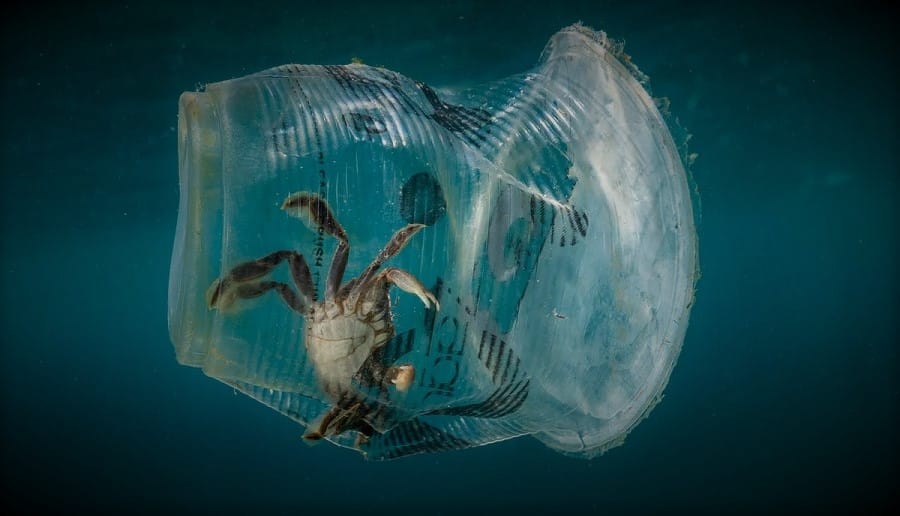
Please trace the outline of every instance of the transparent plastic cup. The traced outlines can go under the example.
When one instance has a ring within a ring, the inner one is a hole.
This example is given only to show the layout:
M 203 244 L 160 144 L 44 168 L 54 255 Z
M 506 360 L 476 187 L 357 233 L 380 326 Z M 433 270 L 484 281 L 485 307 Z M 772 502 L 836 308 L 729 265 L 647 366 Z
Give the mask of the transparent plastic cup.
M 178 360 L 232 386 L 300 422 L 327 439 L 376 459 L 481 445 L 529 434 L 560 452 L 591 457 L 619 443 L 659 399 L 682 347 L 697 277 L 697 245 L 687 176 L 667 124 L 642 84 L 645 78 L 604 34 L 576 24 L 555 34 L 532 71 L 466 91 L 440 90 L 385 69 L 356 64 L 344 66 L 286 65 L 182 94 L 179 106 L 179 172 L 181 196 L 169 287 L 169 327 Z M 390 300 L 387 308 L 353 300 L 367 268 L 403 227 L 416 230 L 369 278 L 389 269 L 378 285 Z M 332 263 L 336 254 L 347 259 L 344 273 L 335 286 Z M 302 254 L 309 273 L 295 273 L 288 251 Z M 290 307 L 286 297 L 265 281 L 286 285 L 299 300 Z M 275 264 L 260 259 L 285 250 Z

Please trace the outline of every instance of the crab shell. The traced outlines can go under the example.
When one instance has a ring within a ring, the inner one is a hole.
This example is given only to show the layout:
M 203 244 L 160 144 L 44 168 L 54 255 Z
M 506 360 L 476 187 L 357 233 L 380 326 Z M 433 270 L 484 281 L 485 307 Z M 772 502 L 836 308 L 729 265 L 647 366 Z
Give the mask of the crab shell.
M 389 310 L 381 310 L 373 312 L 362 309 L 345 312 L 341 304 L 331 300 L 327 300 L 321 304 L 315 304 L 306 319 L 306 332 L 305 345 L 308 356 L 313 364 L 322 389 L 334 400 L 353 389 L 352 380 L 374 349 L 383 346 L 393 334 L 393 328 L 388 319 Z

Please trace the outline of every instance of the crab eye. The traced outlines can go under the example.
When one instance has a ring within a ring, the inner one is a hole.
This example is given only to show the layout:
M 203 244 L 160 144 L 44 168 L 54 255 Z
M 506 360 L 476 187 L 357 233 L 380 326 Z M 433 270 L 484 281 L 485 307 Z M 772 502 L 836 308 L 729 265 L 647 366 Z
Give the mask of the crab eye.
M 170 331 L 179 362 L 194 366 L 304 424 L 320 426 L 309 433 L 349 447 L 364 447 L 368 458 L 393 458 L 408 454 L 471 447 L 529 434 L 557 451 L 589 457 L 619 443 L 661 397 L 684 340 L 697 274 L 697 244 L 687 175 L 667 123 L 643 85 L 647 79 L 605 34 L 576 24 L 553 35 L 533 70 L 469 90 L 437 88 L 385 69 L 357 64 L 345 66 L 286 65 L 182 95 L 179 109 L 180 207 L 169 289 Z

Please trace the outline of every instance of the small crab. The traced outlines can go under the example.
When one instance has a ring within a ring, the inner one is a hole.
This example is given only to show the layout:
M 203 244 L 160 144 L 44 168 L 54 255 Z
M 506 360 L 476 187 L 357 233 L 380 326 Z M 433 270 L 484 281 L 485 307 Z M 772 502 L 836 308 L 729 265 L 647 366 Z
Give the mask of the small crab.
M 214 281 L 207 291 L 207 300 L 209 308 L 226 309 L 237 299 L 256 298 L 271 290 L 276 291 L 288 306 L 305 318 L 305 347 L 321 387 L 333 405 L 316 427 L 304 436 L 308 441 L 338 435 L 348 430 L 359 431 L 357 444 L 364 443 L 375 430 L 366 418 L 373 409 L 354 385 L 354 379 L 365 378 L 385 389 L 392 386 L 399 391 L 407 391 L 415 378 L 415 368 L 408 364 L 388 365 L 382 363 L 382 348 L 395 335 L 388 292 L 391 284 L 419 297 L 426 307 L 439 309 L 438 300 L 413 275 L 398 268 L 388 268 L 378 272 L 382 264 L 401 250 L 410 238 L 425 226 L 421 224 L 410 224 L 399 230 L 359 276 L 341 285 L 350 249 L 347 235 L 326 201 L 314 193 L 300 192 L 289 196 L 281 206 L 289 215 L 299 218 L 312 230 L 321 230 L 337 239 L 338 243 L 326 280 L 324 300 L 318 301 L 308 265 L 302 255 L 293 250 L 280 250 L 233 267 L 226 275 Z M 283 261 L 287 261 L 297 293 L 286 283 L 261 279 Z

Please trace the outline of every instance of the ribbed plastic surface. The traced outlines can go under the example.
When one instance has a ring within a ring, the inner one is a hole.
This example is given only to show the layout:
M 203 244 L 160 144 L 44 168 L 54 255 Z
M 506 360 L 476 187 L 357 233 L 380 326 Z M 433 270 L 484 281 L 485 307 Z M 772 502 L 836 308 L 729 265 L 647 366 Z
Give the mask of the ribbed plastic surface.
M 309 323 L 273 293 L 236 302 L 232 310 L 209 310 L 206 295 L 211 284 L 235 265 L 283 249 L 304 254 L 320 299 L 337 241 L 309 228 L 279 209 L 291 192 L 307 191 L 327 201 L 351 244 L 345 281 L 359 275 L 398 229 L 412 223 L 426 225 L 387 265 L 417 277 L 440 301 L 440 310 L 426 309 L 418 298 L 395 287 L 391 292 L 394 335 L 383 348 L 384 360 L 415 366 L 415 380 L 407 392 L 357 382 L 358 396 L 372 406 L 369 422 L 378 430 L 360 450 L 370 458 L 393 458 L 409 454 L 475 446 L 528 434 L 562 452 L 592 456 L 621 441 L 658 399 L 677 359 L 687 325 L 697 267 L 696 237 L 686 176 L 667 126 L 632 65 L 624 65 L 604 34 L 576 25 L 554 35 L 534 70 L 472 91 L 441 91 L 388 70 L 361 65 L 335 66 L 286 65 L 182 95 L 179 114 L 181 203 L 170 281 L 170 331 L 179 360 L 227 383 L 304 424 L 314 426 L 334 402 L 322 389 L 304 344 Z M 353 448 L 357 438 L 352 430 L 331 440 Z M 270 277 L 291 284 L 287 265 L 280 265 Z

